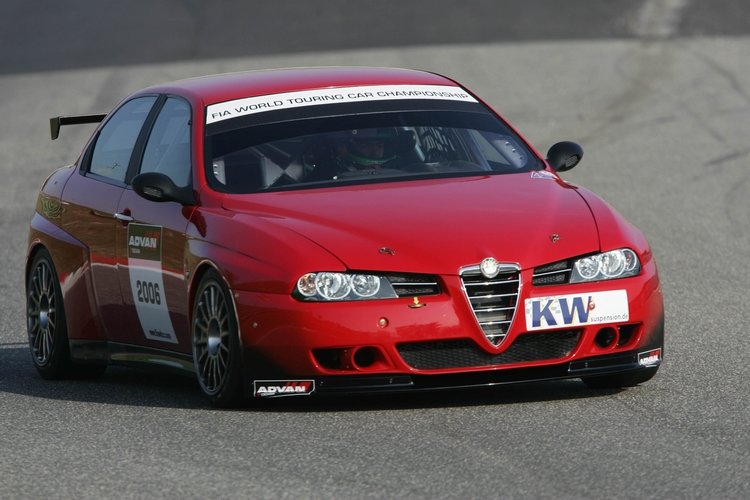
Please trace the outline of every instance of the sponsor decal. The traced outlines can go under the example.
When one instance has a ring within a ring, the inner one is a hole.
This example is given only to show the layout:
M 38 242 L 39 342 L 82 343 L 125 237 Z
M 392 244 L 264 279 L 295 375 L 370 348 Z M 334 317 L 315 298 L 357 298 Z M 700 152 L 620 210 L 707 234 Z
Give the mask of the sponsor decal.
M 662 357 L 662 348 L 658 348 L 649 351 L 643 352 L 638 354 L 638 364 L 646 367 L 655 366 L 661 363 Z
M 255 397 L 259 397 L 266 398 L 273 397 L 296 396 L 309 395 L 313 393 L 315 389 L 315 384 L 314 380 L 255 380 L 253 383 Z
M 548 179 L 557 180 L 557 176 L 550 172 L 545 170 L 540 170 L 542 171 L 532 171 L 531 174 L 531 178 L 534 179 Z
M 239 99 L 211 105 L 206 108 L 206 125 L 224 120 L 264 112 L 327 104 L 407 99 L 433 99 L 472 102 L 477 102 L 475 98 L 460 87 L 436 85 L 376 85 L 312 90 L 291 92 Z
M 151 340 L 173 343 L 177 342 L 167 305 L 162 273 L 162 227 L 132 223 L 128 227 L 128 264 L 131 289 L 135 306 L 145 337 Z
M 41 205 L 41 211 L 45 217 L 51 220 L 59 219 L 62 214 L 62 206 L 59 201 L 47 195 L 42 194 L 40 197 Z
M 546 297 L 530 298 L 525 300 L 526 329 L 530 331 L 593 324 L 627 321 L 629 317 L 629 305 L 626 290 L 615 290 L 613 291 L 597 292 Z

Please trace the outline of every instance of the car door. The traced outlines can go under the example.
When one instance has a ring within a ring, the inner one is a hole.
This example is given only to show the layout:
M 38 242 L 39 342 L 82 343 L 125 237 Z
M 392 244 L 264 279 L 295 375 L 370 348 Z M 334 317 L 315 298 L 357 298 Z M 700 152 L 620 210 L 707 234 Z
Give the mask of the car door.
M 117 260 L 121 263 L 117 276 L 126 313 L 120 318 L 121 326 L 113 341 L 159 349 L 173 350 L 185 353 L 192 352 L 189 333 L 187 280 L 185 274 L 186 231 L 193 208 L 173 201 L 157 202 L 147 200 L 128 187 L 119 200 L 117 210 L 123 220 L 116 233 Z M 192 186 L 191 149 L 191 109 L 187 102 L 177 97 L 166 97 L 163 102 L 149 134 L 142 147 L 142 153 L 134 173 L 157 172 L 166 175 L 179 187 Z
M 62 221 L 63 229 L 87 246 L 96 307 L 93 316 L 100 320 L 99 330 L 103 330 L 102 341 L 120 328 L 119 318 L 123 313 L 123 303 L 117 273 L 118 262 L 115 242 L 116 230 L 121 224 L 116 218 L 118 204 L 126 186 L 125 180 L 138 138 L 157 100 L 157 96 L 145 96 L 130 100 L 113 112 L 91 142 L 82 158 L 79 172 L 71 177 L 65 185 L 63 197 L 65 201 Z

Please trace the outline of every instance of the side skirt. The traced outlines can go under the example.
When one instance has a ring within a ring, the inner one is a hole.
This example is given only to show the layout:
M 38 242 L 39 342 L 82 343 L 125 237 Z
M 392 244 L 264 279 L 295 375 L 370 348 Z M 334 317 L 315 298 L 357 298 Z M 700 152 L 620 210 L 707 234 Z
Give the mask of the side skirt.
M 160 366 L 189 375 L 195 374 L 192 356 L 175 352 L 121 343 L 102 341 L 80 340 L 69 340 L 71 358 L 77 362 L 97 364 L 106 364 L 130 366 Z

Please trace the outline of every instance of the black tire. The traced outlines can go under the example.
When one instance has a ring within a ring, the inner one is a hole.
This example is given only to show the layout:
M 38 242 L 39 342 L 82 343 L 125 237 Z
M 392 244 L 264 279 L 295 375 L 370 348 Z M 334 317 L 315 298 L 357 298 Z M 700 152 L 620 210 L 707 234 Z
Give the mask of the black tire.
M 242 372 L 242 359 L 240 350 L 239 333 L 233 302 L 226 286 L 218 274 L 210 269 L 202 278 L 195 295 L 192 317 L 192 331 L 193 360 L 199 385 L 212 404 L 218 407 L 232 407 L 241 402 L 243 393 Z
M 73 362 L 70 357 L 66 319 L 61 290 L 55 269 L 47 249 L 40 249 L 36 254 L 29 269 L 26 284 L 27 329 L 30 351 L 33 363 L 42 378 L 51 380 L 69 378 L 87 378 L 100 376 L 106 369 L 106 364 L 81 364 Z
M 644 369 L 633 373 L 616 374 L 592 377 L 586 377 L 582 378 L 583 383 L 589 388 L 600 389 L 612 389 L 636 386 L 649 380 L 655 376 L 658 370 L 658 367 Z

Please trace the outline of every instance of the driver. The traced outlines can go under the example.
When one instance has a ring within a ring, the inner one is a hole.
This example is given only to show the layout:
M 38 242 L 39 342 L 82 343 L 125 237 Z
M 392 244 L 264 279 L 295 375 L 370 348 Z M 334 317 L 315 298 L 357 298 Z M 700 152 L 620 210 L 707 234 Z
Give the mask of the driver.
M 385 154 L 392 148 L 392 144 L 396 138 L 395 129 L 354 129 L 347 133 L 348 137 L 342 148 L 340 159 L 346 169 L 352 171 L 372 169 L 381 169 L 386 163 L 396 159 L 397 155 Z

